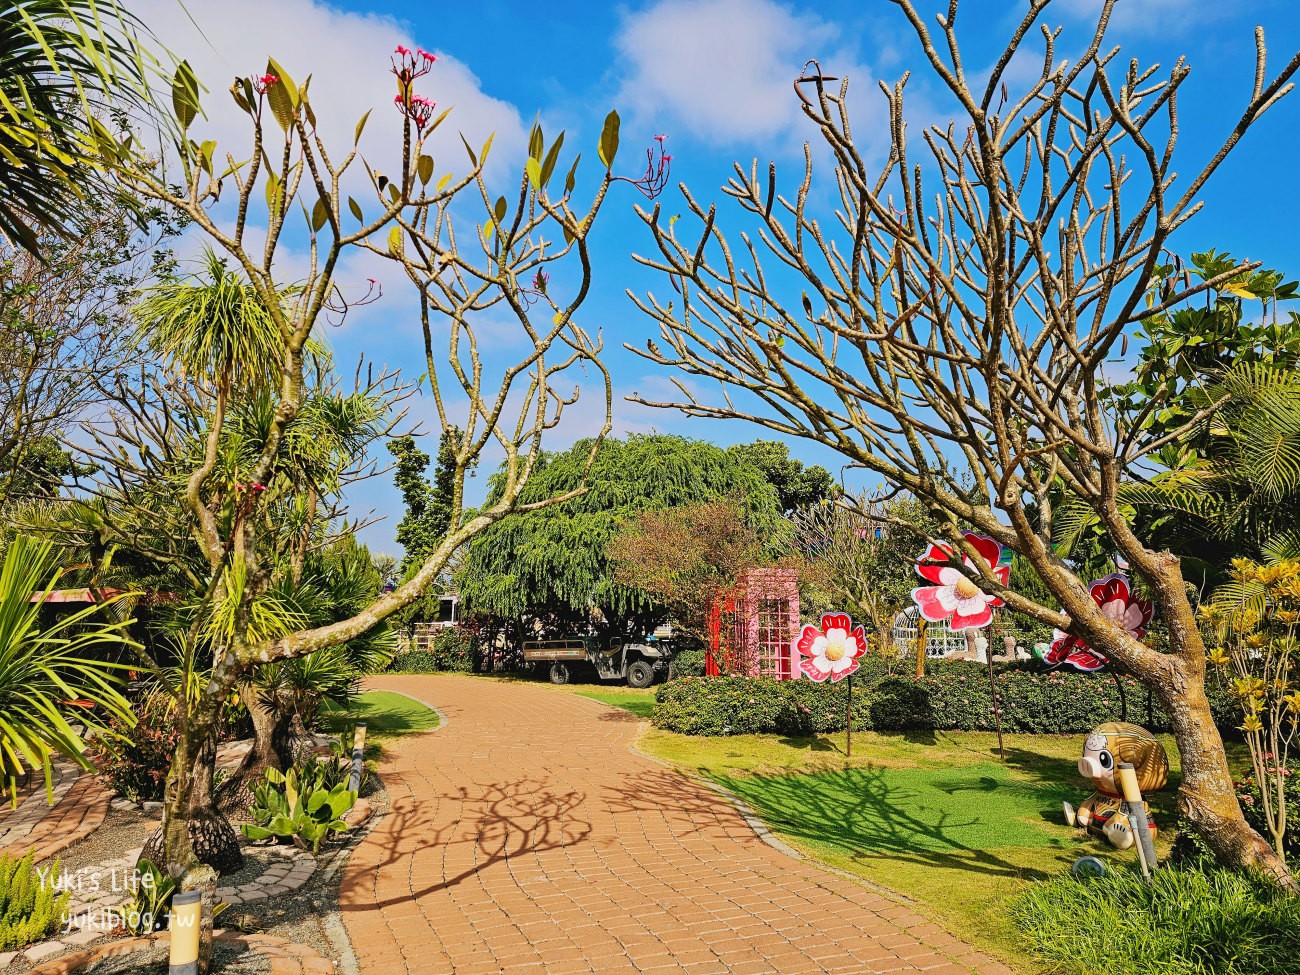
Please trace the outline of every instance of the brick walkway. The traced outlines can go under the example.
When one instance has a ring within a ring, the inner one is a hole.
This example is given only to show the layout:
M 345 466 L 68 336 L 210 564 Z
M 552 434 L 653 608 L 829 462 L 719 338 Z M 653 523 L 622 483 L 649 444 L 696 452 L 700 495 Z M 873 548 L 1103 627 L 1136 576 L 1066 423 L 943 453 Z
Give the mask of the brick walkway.
M 22 856 L 35 849 L 35 860 L 39 862 L 60 852 L 101 825 L 109 808 L 111 793 L 93 774 L 68 764 L 56 765 L 53 792 L 55 806 L 49 805 L 43 783 L 39 783 L 21 796 L 17 808 L 12 808 L 6 799 L 0 809 L 0 851 L 13 856 Z
M 1010 972 L 910 910 L 861 885 L 784 855 L 759 839 L 731 804 L 701 784 L 629 751 L 640 724 L 628 713 L 543 687 L 467 678 L 408 676 L 374 679 L 369 686 L 409 693 L 438 707 L 449 719 L 445 729 L 391 742 L 381 771 L 393 805 L 352 854 L 341 884 L 342 915 L 364 975 L 569 975 L 573 973 L 669 975 L 794 975 L 927 972 L 931 975 L 1003 975 Z

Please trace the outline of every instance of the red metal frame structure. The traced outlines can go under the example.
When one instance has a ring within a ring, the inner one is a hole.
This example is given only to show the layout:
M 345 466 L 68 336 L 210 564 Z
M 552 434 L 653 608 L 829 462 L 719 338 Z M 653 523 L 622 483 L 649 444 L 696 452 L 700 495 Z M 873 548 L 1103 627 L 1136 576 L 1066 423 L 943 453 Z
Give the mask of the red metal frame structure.
M 706 657 L 706 674 L 710 676 L 729 674 L 772 677 L 779 680 L 794 679 L 798 674 L 797 663 L 793 658 L 792 643 L 799 631 L 800 609 L 796 570 L 780 567 L 752 569 L 742 573 L 735 586 L 716 597 L 709 615 L 710 639 Z

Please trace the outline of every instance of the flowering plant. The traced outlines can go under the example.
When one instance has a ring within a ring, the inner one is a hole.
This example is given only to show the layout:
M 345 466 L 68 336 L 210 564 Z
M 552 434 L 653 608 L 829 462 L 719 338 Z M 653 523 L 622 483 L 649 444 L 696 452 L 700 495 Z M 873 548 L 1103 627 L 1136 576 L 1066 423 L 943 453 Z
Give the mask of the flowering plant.
M 952 632 L 986 627 L 992 622 L 993 609 L 1003 604 L 1001 598 L 986 593 L 972 577 L 987 573 L 1005 587 L 1009 582 L 1010 565 L 999 565 L 1004 547 L 992 538 L 968 532 L 963 537 L 975 550 L 984 564 L 980 567 L 967 555 L 961 555 L 962 570 L 955 566 L 958 556 L 953 547 L 947 542 L 933 543 L 916 563 L 917 574 L 933 584 L 912 589 L 911 595 L 922 617 L 929 622 L 945 622 Z
M 1300 676 L 1296 675 L 1300 652 L 1300 561 L 1281 561 L 1271 565 L 1258 565 L 1246 559 L 1233 559 L 1233 580 L 1221 586 L 1199 612 L 1206 629 L 1209 663 L 1229 676 L 1226 683 L 1238 701 L 1243 721 L 1239 727 L 1250 750 L 1252 772 L 1245 811 L 1252 824 L 1264 826 L 1278 855 L 1295 846 L 1294 829 L 1288 830 L 1288 811 L 1296 796 L 1296 788 L 1289 781 L 1296 748 L 1300 743 Z
M 859 670 L 859 659 L 866 650 L 866 637 L 861 625 L 854 627 L 850 615 L 843 613 L 828 613 L 821 616 L 820 627 L 805 623 L 793 646 L 801 656 L 800 671 L 810 679 L 820 683 L 829 679 L 833 684 Z
M 1112 574 L 1089 584 L 1089 593 L 1105 615 L 1135 638 L 1141 638 L 1154 613 L 1152 602 L 1133 595 L 1128 578 L 1120 574 Z M 1050 647 L 1040 658 L 1050 667 L 1068 665 L 1079 671 L 1090 672 L 1102 669 L 1108 661 L 1105 656 L 1087 645 L 1081 638 L 1056 629 Z

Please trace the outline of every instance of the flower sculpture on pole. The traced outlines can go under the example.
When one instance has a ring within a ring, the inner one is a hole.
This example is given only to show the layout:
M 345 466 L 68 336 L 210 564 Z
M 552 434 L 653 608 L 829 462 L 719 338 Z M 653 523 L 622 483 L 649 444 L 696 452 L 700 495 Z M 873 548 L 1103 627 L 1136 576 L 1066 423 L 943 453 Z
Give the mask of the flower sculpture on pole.
M 1129 580 L 1121 574 L 1112 574 L 1089 584 L 1089 593 L 1105 615 L 1113 622 L 1126 630 L 1135 638 L 1140 638 L 1153 617 L 1154 609 L 1151 601 L 1139 598 L 1132 594 Z M 1040 655 L 1044 663 L 1051 667 L 1067 665 L 1085 673 L 1102 669 L 1108 661 L 1106 657 L 1090 647 L 1081 638 L 1055 629 L 1053 641 L 1046 653 Z
M 931 623 L 945 623 L 952 632 L 986 627 L 992 622 L 994 608 L 1003 604 L 999 597 L 985 593 L 970 576 L 985 570 L 1004 586 L 1009 582 L 1010 566 L 1000 564 L 1003 546 L 992 538 L 968 532 L 964 534 L 965 540 L 978 554 L 984 563 L 979 569 L 969 555 L 962 555 L 961 560 L 970 573 L 963 572 L 950 563 L 957 561 L 958 555 L 949 543 L 933 543 L 916 564 L 916 572 L 933 585 L 917 587 L 910 593 L 922 617 Z
M 844 613 L 825 613 L 821 618 L 820 627 L 805 623 L 795 641 L 795 648 L 801 656 L 800 671 L 814 682 L 825 682 L 828 678 L 834 683 L 854 673 L 860 666 L 859 659 L 865 651 L 866 639 L 862 625 L 854 626 L 849 615 Z

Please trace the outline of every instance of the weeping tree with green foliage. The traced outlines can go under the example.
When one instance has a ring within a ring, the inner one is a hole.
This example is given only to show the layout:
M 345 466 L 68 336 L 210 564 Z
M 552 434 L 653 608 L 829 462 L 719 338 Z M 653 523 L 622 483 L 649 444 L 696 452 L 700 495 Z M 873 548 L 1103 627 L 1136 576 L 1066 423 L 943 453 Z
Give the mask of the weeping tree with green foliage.
M 496 627 L 516 626 L 521 633 L 537 625 L 557 633 L 585 630 L 591 626 L 620 637 L 638 637 L 663 619 L 664 611 L 640 588 L 620 582 L 608 550 L 612 540 L 635 516 L 648 511 L 663 511 L 709 501 L 733 500 L 752 531 L 769 543 L 782 538 L 782 518 L 777 493 L 761 471 L 724 449 L 706 442 L 670 435 L 635 435 L 601 442 L 588 472 L 588 459 L 594 443 L 580 440 L 571 450 L 545 455 L 523 499 L 568 493 L 589 477 L 590 489 L 570 502 L 493 526 L 471 543 L 458 578 L 458 591 L 467 611 L 493 616 Z M 494 474 L 487 502 L 491 505 L 505 485 L 501 473 Z

